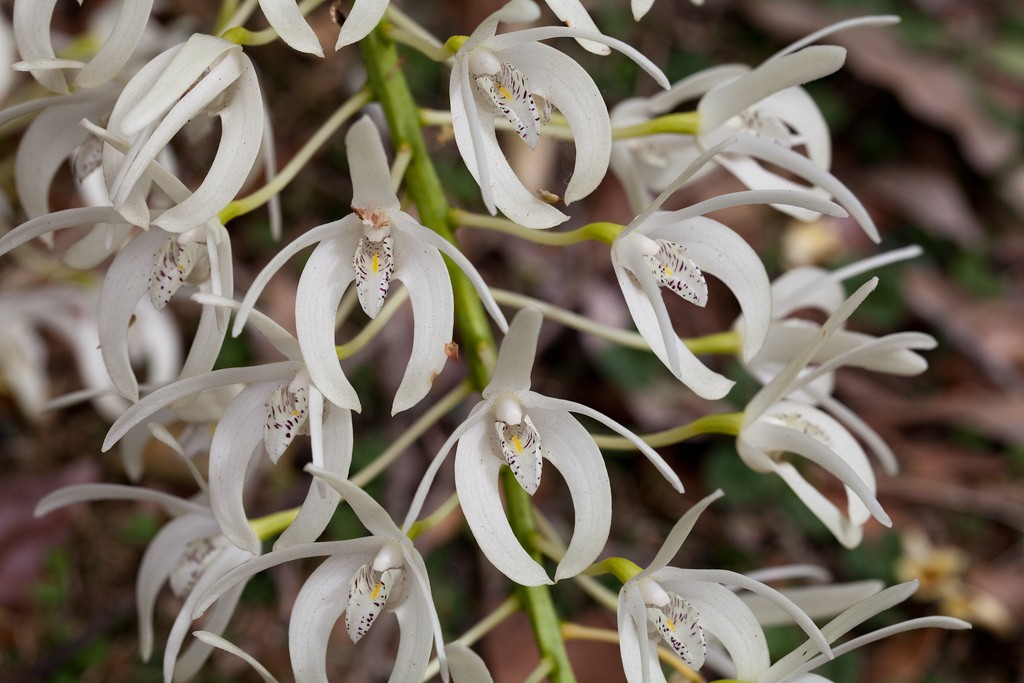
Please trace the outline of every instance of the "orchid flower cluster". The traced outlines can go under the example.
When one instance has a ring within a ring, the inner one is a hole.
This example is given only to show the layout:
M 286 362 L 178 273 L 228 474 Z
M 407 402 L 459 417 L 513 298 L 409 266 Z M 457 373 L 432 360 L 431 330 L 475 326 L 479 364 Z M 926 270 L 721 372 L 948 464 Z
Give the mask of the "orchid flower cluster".
M 40 410 L 47 395 L 37 329 L 54 329 L 75 348 L 86 389 L 51 405 L 91 399 L 111 423 L 102 450 L 119 447 L 131 484 L 77 484 L 42 499 L 37 514 L 85 501 L 128 500 L 155 502 L 169 517 L 142 557 L 136 593 L 142 657 L 162 641 L 164 680 L 190 680 L 217 647 L 235 654 L 272 681 L 258 655 L 230 643 L 231 617 L 250 578 L 278 564 L 322 557 L 293 600 L 287 646 L 295 681 L 326 681 L 332 627 L 343 618 L 348 638 L 358 643 L 385 612 L 395 614 L 401 635 L 396 649 L 357 654 L 362 661 L 392 661 L 390 681 L 489 681 L 498 676 L 469 646 L 514 610 L 530 614 L 542 659 L 530 680 L 574 681 L 564 642 L 583 633 L 562 625 L 550 594 L 576 581 L 615 613 L 618 629 L 600 636 L 619 644 L 625 679 L 633 683 L 666 681 L 665 665 L 694 679 L 769 682 L 826 680 L 809 672 L 834 656 L 902 630 L 969 626 L 947 617 L 920 617 L 840 642 L 851 629 L 911 595 L 913 583 L 884 589 L 877 582 L 772 588 L 780 580 L 821 583 L 824 570 L 800 566 L 750 573 L 672 565 L 684 541 L 721 490 L 692 503 L 646 566 L 609 554 L 615 500 L 601 445 L 636 451 L 678 495 L 689 495 L 662 448 L 701 434 L 724 434 L 751 470 L 778 476 L 841 545 L 855 548 L 871 520 L 892 525 L 877 495 L 875 457 L 886 475 L 896 473 L 896 457 L 874 430 L 834 396 L 835 372 L 845 367 L 905 376 L 923 373 L 934 338 L 909 331 L 877 337 L 849 330 L 847 322 L 878 282 L 875 277 L 848 295 L 844 281 L 918 254 L 911 246 L 832 271 L 802 267 L 771 278 L 757 251 L 711 213 L 738 206 L 768 206 L 803 221 L 849 216 L 876 243 L 880 232 L 860 200 L 830 171 L 829 126 L 803 85 L 841 69 L 846 51 L 817 43 L 836 31 L 891 24 L 893 17 L 871 17 L 835 24 L 786 48 L 756 67 L 725 64 L 671 83 L 656 64 L 630 45 L 602 33 L 579 0 L 546 0 L 560 24 L 551 25 L 534 1 L 510 0 L 467 34 L 438 39 L 388 0 L 333 3 L 338 56 L 325 54 L 320 41 L 328 11 L 319 1 L 225 1 L 212 23 L 157 21 L 153 0 L 108 2 L 93 14 L 90 40 L 70 41 L 51 27 L 57 0 L 15 0 L 11 20 L 0 14 L 3 108 L 0 122 L 21 121 L 11 197 L 3 197 L 0 255 L 29 254 L 39 284 L 0 295 L 3 381 L 27 412 Z M 535 390 L 551 323 L 648 350 L 664 366 L 666 381 L 707 401 L 707 414 L 689 425 L 647 438 L 585 403 Z M 505 238 L 558 247 L 588 241 L 604 247 L 635 332 L 605 325 L 520 293 L 497 290 L 459 246 L 455 229 L 491 229 Z M 283 169 L 278 171 L 266 89 L 260 74 L 260 45 L 279 39 L 305 58 L 352 64 L 361 50 L 366 80 Z M 236 288 L 239 217 L 267 205 L 274 237 L 288 222 L 276 200 L 325 143 L 343 147 L 352 184 L 351 211 L 315 227 L 287 225 L 295 234 L 242 291 Z M 508 580 L 507 603 L 462 637 L 438 616 L 427 552 L 414 541 L 459 510 L 482 556 Z M 391 403 L 392 416 L 417 411 L 418 419 L 371 464 L 352 472 L 363 418 L 355 355 L 384 329 L 406 325 L 395 313 L 409 301 L 411 352 Z M 592 77 L 571 54 L 579 50 L 631 59 L 661 93 L 608 106 Z M 451 205 L 423 136 L 427 125 L 447 129 L 488 213 L 476 214 Z M 256 517 L 247 510 L 252 490 L 274 479 L 293 444 L 310 452 L 308 489 L 300 505 Z M 712 300 L 707 274 L 719 279 L 734 296 L 741 315 L 708 346 L 678 336 L 674 319 L 683 303 L 705 308 Z M 534 188 L 506 151 L 519 144 L 534 149 L 544 137 L 572 142 L 575 156 L 564 190 Z M 450 74 L 448 111 L 419 109 L 406 83 L 398 50 L 417 50 Z M 196 482 L 186 498 L 143 486 L 142 448 L 155 438 L 178 454 Z M 620 184 L 634 217 L 627 225 L 594 221 L 568 231 L 557 226 L 580 219 L 566 208 L 602 187 L 610 171 Z M 403 469 L 425 471 L 400 524 L 364 487 L 404 455 Z M 294 295 L 294 334 L 259 309 L 260 298 L 277 273 L 310 246 Z M 217 365 L 227 335 L 259 335 L 280 359 L 238 368 Z M 734 381 L 700 357 L 732 353 L 762 388 L 736 412 L 716 412 L 734 397 Z M 673 194 L 718 167 L 746 188 L 668 210 Z M 796 625 L 807 637 L 805 645 L 772 663 L 763 629 L 779 620 Z M 553 488 L 573 506 L 572 519 L 546 519 L 534 503 L 535 493 Z M 180 603 L 170 631 L 158 640 L 154 623 L 158 596 L 165 583 Z M 417 463 L 409 447 L 438 423 L 448 435 L 430 463 Z M 367 533 L 334 539 L 331 520 L 340 509 L 352 511 Z M 841 486 L 843 502 L 808 478 L 804 460 L 821 468 Z M 186 337 L 176 318 L 191 305 L 199 320 Z M 600 573 L 619 580 L 618 596 L 592 578 Z M 631 0 L 637 21 L 651 9 L 652 0 Z M 437 379 L 468 375 L 444 396 Z M 453 475 L 454 495 L 439 505 L 436 494 Z M 339 329 L 362 325 L 357 336 L 339 345 Z M 262 13 L 270 29 L 246 29 Z M 406 3 L 406 10 L 427 13 L 429 3 Z M 824 323 L 793 315 L 811 309 Z

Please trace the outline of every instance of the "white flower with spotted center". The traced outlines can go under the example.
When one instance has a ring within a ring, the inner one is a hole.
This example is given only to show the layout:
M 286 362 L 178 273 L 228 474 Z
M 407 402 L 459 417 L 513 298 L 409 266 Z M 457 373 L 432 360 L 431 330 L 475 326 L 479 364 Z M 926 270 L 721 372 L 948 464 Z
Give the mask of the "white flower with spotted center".
M 417 519 L 436 472 L 457 442 L 455 469 L 456 485 L 462 510 L 482 552 L 505 575 L 524 586 L 552 583 L 542 566 L 532 559 L 515 537 L 502 506 L 498 471 L 507 464 L 521 487 L 532 496 L 539 487 L 544 459 L 558 470 L 565 481 L 575 508 L 574 534 L 554 576 L 556 580 L 574 576 L 592 564 L 606 543 L 611 521 L 611 494 L 607 471 L 592 437 L 571 413 L 591 418 L 629 439 L 679 492 L 683 489 L 678 477 L 661 457 L 633 433 L 610 418 L 582 404 L 544 396 L 530 390 L 530 379 L 542 317 L 536 309 L 526 308 L 516 316 L 500 348 L 493 378 L 482 393 L 483 400 L 472 410 L 467 420 L 457 427 L 435 457 L 417 491 L 405 522 L 407 527 Z
M 587 28 L 543 27 L 496 35 L 498 23 L 532 21 L 539 17 L 539 8 L 528 0 L 513 0 L 482 23 L 461 46 L 454 58 L 450 87 L 453 132 L 463 160 L 480 187 L 484 203 L 492 214 L 500 210 L 519 225 L 534 228 L 551 228 L 569 217 L 524 186 L 514 173 L 499 146 L 493 121 L 499 116 L 507 120 L 530 147 L 535 147 L 541 134 L 542 122 L 554 107 L 565 117 L 573 133 L 576 151 L 574 170 L 563 195 L 566 205 L 592 193 L 606 174 L 611 152 L 611 124 L 602 95 L 587 72 L 573 59 L 539 41 L 557 37 L 573 37 L 600 51 L 607 45 L 626 55 L 668 88 L 667 80 L 656 66 L 630 46 L 594 31 L 592 21 L 581 24 Z M 558 15 L 571 21 L 583 9 L 571 9 Z M 556 12 L 573 3 L 558 2 Z
M 394 279 L 404 283 L 411 299 L 415 325 L 411 358 L 393 404 L 393 414 L 416 405 L 429 391 L 434 378 L 441 372 L 447 360 L 446 345 L 451 343 L 454 323 L 454 302 L 450 278 L 441 255 L 447 256 L 465 273 L 477 291 L 486 308 L 501 329 L 508 329 L 505 319 L 479 274 L 457 248 L 401 210 L 391 179 L 384 148 L 374 122 L 365 117 L 352 126 L 346 136 L 347 153 L 353 178 L 353 213 L 340 220 L 313 228 L 282 250 L 257 276 L 242 302 L 232 333 L 239 334 L 256 300 L 271 277 L 292 256 L 307 247 L 319 243 L 308 260 L 299 281 L 296 297 L 297 337 L 312 383 L 332 404 L 352 410 L 360 410 L 360 401 L 338 362 L 335 338 L 336 317 L 341 298 L 354 280 L 362 309 L 371 318 L 378 316 Z

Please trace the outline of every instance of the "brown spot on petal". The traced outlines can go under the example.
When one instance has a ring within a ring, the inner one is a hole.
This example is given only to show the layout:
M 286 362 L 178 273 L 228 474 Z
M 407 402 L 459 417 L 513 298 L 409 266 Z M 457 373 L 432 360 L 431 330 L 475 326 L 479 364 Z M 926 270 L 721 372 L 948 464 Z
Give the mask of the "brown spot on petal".
M 445 344 L 444 347 L 445 355 L 453 362 L 459 362 L 459 348 L 458 344 L 452 341 Z

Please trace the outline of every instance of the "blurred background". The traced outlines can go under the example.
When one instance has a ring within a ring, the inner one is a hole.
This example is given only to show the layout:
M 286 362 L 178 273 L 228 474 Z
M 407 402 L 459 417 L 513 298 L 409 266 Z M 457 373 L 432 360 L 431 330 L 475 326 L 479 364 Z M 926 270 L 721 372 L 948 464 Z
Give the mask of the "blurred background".
M 616 513 L 607 552 L 647 564 L 673 522 L 701 496 L 719 486 L 728 494 L 704 515 L 677 559 L 678 566 L 748 569 L 791 563 L 821 564 L 839 580 L 922 581 L 917 596 L 868 624 L 872 628 L 928 613 L 958 616 L 974 623 L 972 632 L 917 631 L 871 645 L 818 671 L 838 683 L 1024 682 L 1024 479 L 1024 6 L 1011 0 L 708 0 L 700 8 L 682 0 L 658 0 L 640 24 L 633 23 L 627 0 L 593 0 L 587 4 L 601 30 L 639 48 L 675 80 L 720 63 L 757 64 L 788 43 L 836 20 L 869 13 L 899 14 L 899 26 L 843 32 L 824 41 L 848 48 L 846 68 L 808 87 L 833 129 L 835 174 L 861 198 L 883 233 L 882 246 L 872 245 L 852 222 L 832 219 L 802 225 L 760 206 L 716 214 L 758 248 L 773 276 L 794 265 L 838 266 L 887 249 L 918 243 L 924 257 L 880 270 L 881 283 L 851 324 L 870 334 L 919 329 L 939 339 L 927 374 L 907 380 L 846 369 L 839 374 L 837 396 L 881 433 L 897 454 L 902 472 L 879 480 L 879 500 L 895 521 L 891 530 L 869 522 L 861 547 L 844 551 L 779 480 L 748 471 L 728 438 L 706 438 L 661 451 L 684 479 L 688 495 L 681 498 L 636 454 L 608 453 Z M 165 518 L 154 507 L 102 502 L 35 519 L 31 510 L 43 494 L 68 483 L 127 481 L 117 454 L 99 452 L 108 424 L 86 403 L 36 416 L 18 391 L 18 350 L 0 334 L 0 600 L 0 681 L 158 681 L 160 644 L 180 603 L 166 590 L 158 606 L 157 657 L 148 664 L 139 661 L 133 586 L 141 554 Z M 650 355 L 611 346 L 549 323 L 544 326 L 534 388 L 543 393 L 586 402 L 644 433 L 677 425 L 730 404 L 710 406 L 683 389 Z M 603 244 L 586 244 L 558 250 L 466 228 L 459 241 L 490 284 L 522 292 L 615 325 L 630 324 Z M 363 83 L 358 51 L 351 47 L 320 62 L 272 44 L 247 50 L 259 67 L 274 125 L 279 159 L 287 161 L 323 119 Z M 473 549 L 472 538 L 456 515 L 422 539 L 441 619 L 452 638 L 502 602 L 509 585 Z M 365 408 L 356 419 L 355 471 L 370 461 L 428 405 L 390 421 L 390 403 L 408 355 L 410 317 L 405 310 L 350 367 Z M 311 566 L 293 563 L 253 581 L 227 635 L 286 681 L 291 678 L 286 649 L 290 604 Z M 286 240 L 349 212 L 350 190 L 340 133 L 282 194 Z M 457 413 L 434 428 L 369 490 L 395 515 L 401 515 L 429 459 L 464 413 Z M 385 681 L 391 661 L 366 655 L 373 647 L 391 652 L 397 624 L 384 620 L 356 649 L 337 628 L 328 664 L 334 681 Z M 526 617 L 511 617 L 478 647 L 500 682 L 522 680 L 538 661 Z M 308 446 L 301 442 L 259 483 L 246 507 L 254 517 L 295 504 L 305 495 Z M 622 56 L 594 57 L 569 41 L 558 42 L 592 73 L 610 105 L 658 88 Z M 231 222 L 239 293 L 276 251 L 264 211 Z M 396 3 L 440 38 L 471 31 L 499 2 Z M 82 388 L 67 335 L 40 328 L 37 353 L 45 353 L 46 399 Z M 481 212 L 478 191 L 460 161 L 449 130 L 426 131 L 454 205 Z M 680 332 L 688 337 L 728 329 L 738 312 L 727 290 L 713 281 L 709 309 L 680 308 Z M 596 219 L 627 223 L 633 217 L 613 176 L 595 194 L 571 208 L 571 228 Z M 623 681 L 615 644 L 570 643 L 580 682 Z M 448 70 L 410 53 L 404 67 L 422 106 L 446 109 Z M 174 453 L 152 444 L 142 483 L 186 496 L 195 490 Z M 574 622 L 615 629 L 615 618 L 570 584 L 554 589 L 561 615 Z M 571 167 L 572 147 L 551 142 L 528 161 L 538 186 L 562 187 Z M 289 328 L 301 258 L 276 277 L 261 300 L 263 310 Z M 0 267 L 0 311 L 41 282 L 25 259 L 6 257 Z M 210 31 L 216 3 L 170 0 L 158 3 L 157 19 Z M 553 468 L 535 500 L 565 535 L 573 516 Z M 109 2 L 58 2 L 55 25 L 69 36 L 78 34 Z M 244 336 L 226 343 L 220 366 L 276 360 L 271 350 Z M 24 120 L 0 129 L 0 187 L 13 199 L 13 155 Z M 680 206 L 741 187 L 730 177 L 716 172 L 671 200 Z M 235 658 L 215 655 L 201 681 L 247 680 L 251 673 Z M 758 389 L 734 361 L 721 358 L 716 365 L 740 382 L 728 400 L 738 407 Z M 42 94 L 32 80 L 18 73 L 4 95 L 7 106 Z M 778 657 L 803 641 L 796 631 L 772 628 L 769 644 Z M 311 17 L 324 45 L 333 45 L 336 30 L 324 5 Z M 51 200 L 54 209 L 72 206 L 70 172 L 63 171 Z M 327 532 L 337 539 L 363 533 L 344 511 Z M 207 148 L 180 146 L 182 168 L 201 167 Z M 436 396 L 457 383 L 465 369 L 453 363 L 437 381 Z M 432 495 L 440 502 L 453 491 L 450 460 Z M 185 331 L 195 322 L 195 306 L 174 300 Z M 89 291 L 100 279 L 69 274 L 66 282 Z M 814 483 L 838 499 L 842 486 L 823 475 Z M 3 221 L 12 227 L 24 220 L 15 205 Z M 0 2 L 9 20 L 12 2 Z

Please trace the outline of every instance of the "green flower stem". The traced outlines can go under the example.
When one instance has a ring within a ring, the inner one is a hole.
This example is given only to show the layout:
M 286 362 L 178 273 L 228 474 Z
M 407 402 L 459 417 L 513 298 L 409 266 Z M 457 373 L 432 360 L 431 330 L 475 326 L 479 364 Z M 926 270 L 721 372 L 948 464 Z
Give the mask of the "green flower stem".
M 666 133 L 696 135 L 700 129 L 700 117 L 698 111 L 667 114 L 655 118 L 643 123 L 630 126 L 613 128 L 612 135 L 614 140 L 633 138 Z
M 222 31 L 220 37 L 236 44 L 247 46 L 257 46 L 269 44 L 278 39 L 278 33 L 272 28 L 256 31 L 250 31 L 239 25 L 235 25 Z M 247 20 L 255 8 L 256 2 L 249 1 L 240 11 L 236 12 L 224 25 L 239 24 Z M 307 15 L 327 0 L 304 0 L 298 4 L 298 8 L 303 15 Z M 221 26 L 220 20 L 217 25 Z
M 653 448 L 662 447 L 679 443 L 699 435 L 710 434 L 738 435 L 743 422 L 744 413 L 739 412 L 704 416 L 687 424 L 659 432 L 639 436 L 641 439 Z M 606 435 L 594 435 L 594 440 L 598 447 L 605 450 L 632 450 L 636 448 L 632 442 L 622 437 Z
M 340 127 L 370 101 L 371 97 L 369 90 L 363 89 L 347 100 L 328 118 L 295 155 L 268 183 L 255 192 L 245 197 L 232 201 L 219 213 L 219 218 L 224 224 L 236 217 L 250 212 L 263 205 L 285 188 L 307 164 L 311 158 L 330 138 Z
M 418 110 L 400 66 L 396 46 L 387 39 L 379 27 L 361 42 L 370 88 L 382 106 L 396 148 L 407 146 L 412 150 L 412 158 L 405 176 L 405 189 L 419 210 L 420 222 L 455 244 L 445 193 L 427 150 L 420 126 Z M 472 285 L 463 272 L 446 259 L 455 298 L 456 321 L 469 363 L 470 375 L 475 386 L 480 390 L 488 384 L 495 346 L 485 311 Z
M 294 520 L 297 516 L 300 509 L 299 506 L 286 510 L 270 514 L 263 517 L 252 520 L 249 523 L 257 537 L 264 541 L 284 531 Z
M 439 525 L 445 518 L 459 507 L 459 502 L 457 494 L 453 493 L 447 500 L 432 513 L 428 517 L 418 520 L 412 524 L 407 534 L 410 540 L 414 540 L 421 534 Z
M 545 680 L 546 676 L 551 673 L 557 671 L 557 666 L 553 660 L 549 657 L 544 657 L 538 665 L 523 681 L 523 683 L 540 683 Z
M 593 565 L 587 570 L 586 574 L 592 576 L 607 573 L 613 574 L 623 585 L 644 570 L 629 559 L 620 557 L 609 557 Z
M 393 190 L 397 193 L 400 188 L 406 172 L 412 159 L 413 151 L 411 147 L 407 145 L 398 148 L 391 166 L 391 177 Z
M 536 243 L 557 246 L 564 246 L 592 240 L 610 244 L 625 227 L 616 223 L 604 222 L 591 223 L 574 230 L 564 232 L 526 228 L 505 218 L 469 212 L 453 208 L 450 212 L 450 219 L 453 224 L 463 227 L 486 229 L 507 234 Z
M 522 602 L 528 614 L 542 658 L 549 661 L 554 665 L 550 675 L 550 683 L 570 683 L 576 680 L 571 667 L 560 630 L 560 624 L 547 585 L 519 587 Z M 507 504 L 509 521 L 520 543 L 529 551 L 534 560 L 542 563 L 543 557 L 533 546 L 533 540 L 538 534 L 532 506 L 532 499 L 520 485 L 508 468 L 502 467 L 501 478 Z
M 367 345 L 384 327 L 393 315 L 409 298 L 408 290 L 403 288 L 399 291 L 391 293 L 386 302 L 376 317 L 369 322 L 358 334 L 349 341 L 336 347 L 336 352 L 339 360 L 350 357 Z

